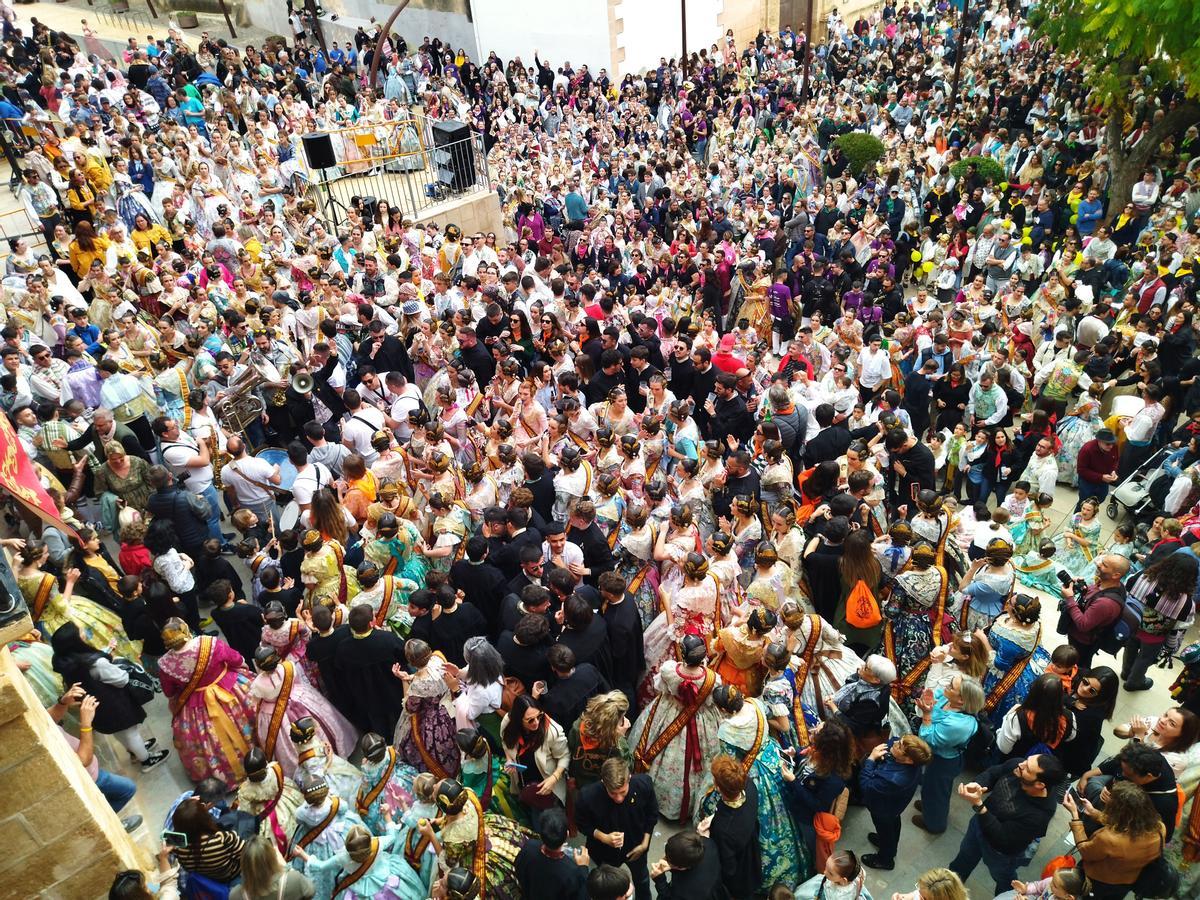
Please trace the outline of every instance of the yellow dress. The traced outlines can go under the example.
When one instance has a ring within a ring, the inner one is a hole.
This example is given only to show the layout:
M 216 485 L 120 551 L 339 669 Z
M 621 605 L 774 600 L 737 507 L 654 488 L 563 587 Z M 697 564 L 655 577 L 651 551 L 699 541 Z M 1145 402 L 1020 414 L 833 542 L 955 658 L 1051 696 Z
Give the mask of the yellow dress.
M 73 594 L 69 600 L 65 599 L 52 575 L 40 573 L 18 577 L 19 587 L 37 625 L 48 638 L 62 625 L 71 620 L 77 625 L 85 641 L 96 649 L 114 655 L 140 661 L 142 649 L 141 641 L 131 641 L 125 633 L 117 614 L 86 598 Z
M 308 598 L 313 599 L 326 595 L 345 603 L 358 594 L 360 590 L 352 568 L 343 564 L 344 552 L 337 541 L 330 540 L 325 542 L 317 552 L 307 554 L 301 563 L 301 578 L 308 591 Z M 342 596 L 343 582 L 345 586 L 345 596 Z

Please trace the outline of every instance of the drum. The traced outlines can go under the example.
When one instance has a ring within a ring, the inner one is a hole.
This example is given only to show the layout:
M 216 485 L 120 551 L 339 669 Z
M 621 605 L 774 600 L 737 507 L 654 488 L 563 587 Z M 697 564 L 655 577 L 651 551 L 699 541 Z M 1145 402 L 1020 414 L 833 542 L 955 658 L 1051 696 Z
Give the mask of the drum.
M 280 515 L 279 526 L 281 531 L 291 530 L 298 525 L 301 511 L 299 504 L 293 500 L 286 505 L 282 510 Z
M 266 448 L 255 454 L 256 458 L 263 460 L 272 465 L 279 465 L 281 481 L 277 488 L 284 491 L 290 491 L 297 477 L 298 473 L 295 467 L 288 458 L 285 450 L 277 448 Z

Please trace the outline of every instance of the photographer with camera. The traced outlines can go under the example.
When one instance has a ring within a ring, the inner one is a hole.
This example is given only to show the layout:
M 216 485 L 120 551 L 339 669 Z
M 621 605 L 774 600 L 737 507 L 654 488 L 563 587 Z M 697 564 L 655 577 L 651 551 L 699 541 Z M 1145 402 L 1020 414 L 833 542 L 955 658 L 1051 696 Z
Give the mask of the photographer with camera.
M 1129 560 L 1117 554 L 1105 554 L 1095 561 L 1096 574 L 1094 584 L 1089 588 L 1080 582 L 1064 584 L 1059 614 L 1067 616 L 1066 633 L 1069 644 L 1079 652 L 1079 669 L 1084 672 L 1091 670 L 1093 657 L 1099 648 L 1103 634 L 1121 617 L 1126 602 L 1126 590 L 1122 582 L 1129 570 Z

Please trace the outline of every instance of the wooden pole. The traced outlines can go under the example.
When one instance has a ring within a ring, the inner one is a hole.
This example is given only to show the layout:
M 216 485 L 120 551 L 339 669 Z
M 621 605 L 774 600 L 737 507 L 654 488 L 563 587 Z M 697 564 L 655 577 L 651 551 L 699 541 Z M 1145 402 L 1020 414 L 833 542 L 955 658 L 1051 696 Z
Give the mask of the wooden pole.
M 952 81 L 951 93 L 949 98 L 948 111 L 954 113 L 958 96 L 962 61 L 965 54 L 967 38 L 967 17 L 969 0 L 961 0 L 962 4 L 959 21 L 959 31 L 956 52 L 956 57 Z
M 237 35 L 227 7 L 225 1 L 226 0 L 218 0 L 219 6 L 223 15 L 232 38 L 237 40 Z
M 328 55 L 329 56 L 321 22 L 317 12 L 317 0 L 306 0 L 306 8 L 312 18 L 313 24 L 313 30 L 316 35 L 319 45 L 326 58 L 329 63 Z
M 687 4 L 687 0 L 680 0 L 681 24 L 681 40 L 682 54 L 680 63 L 680 67 L 686 76 L 687 71 L 686 67 L 687 51 L 687 39 L 686 35 L 687 25 L 686 8 Z
M 375 83 L 382 56 L 382 42 L 387 39 L 391 32 L 391 28 L 396 18 L 409 4 L 410 0 L 402 0 L 388 18 L 381 32 L 381 39 L 377 41 L 368 75 L 367 88 L 373 88 Z
M 807 4 L 805 34 L 806 37 L 803 58 L 802 102 L 807 102 L 809 95 L 809 83 L 812 55 L 814 23 L 814 16 L 816 0 L 808 0 Z

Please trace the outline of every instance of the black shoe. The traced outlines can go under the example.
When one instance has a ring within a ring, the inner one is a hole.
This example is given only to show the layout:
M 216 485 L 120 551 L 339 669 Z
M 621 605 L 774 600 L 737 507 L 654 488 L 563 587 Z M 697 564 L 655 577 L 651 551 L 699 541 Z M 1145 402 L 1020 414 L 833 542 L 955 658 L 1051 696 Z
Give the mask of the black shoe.
M 867 839 L 873 846 L 878 847 L 880 842 L 877 833 L 871 833 L 867 834 Z
M 935 831 L 927 827 L 923 815 L 918 814 L 913 816 L 911 820 L 913 824 L 930 834 L 934 834 L 934 835 L 943 833 L 945 829 Z
M 147 772 L 153 769 L 163 762 L 170 755 L 170 751 L 164 749 L 150 755 L 147 760 L 141 764 L 141 771 Z
M 881 859 L 878 854 L 870 854 L 860 857 L 861 864 L 874 869 L 887 870 L 889 871 L 895 868 L 894 861 L 888 861 Z
M 1131 692 L 1137 692 L 1149 690 L 1154 686 L 1154 681 L 1148 678 L 1144 678 L 1138 682 L 1132 682 L 1126 681 L 1124 685 L 1125 690 Z
M 237 550 L 236 546 L 231 543 L 223 543 L 220 548 L 220 553 L 224 555 L 232 555 L 236 554 Z
M 923 811 L 923 805 L 921 799 L 917 799 L 914 804 L 915 809 L 919 812 Z
M 157 745 L 157 739 L 154 737 L 152 737 L 144 740 L 144 745 L 148 751 L 152 749 Z
M 121 823 L 125 831 L 131 833 L 141 826 L 143 822 L 143 817 L 139 815 L 133 815 L 128 817 L 121 819 Z

